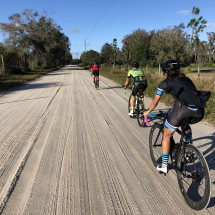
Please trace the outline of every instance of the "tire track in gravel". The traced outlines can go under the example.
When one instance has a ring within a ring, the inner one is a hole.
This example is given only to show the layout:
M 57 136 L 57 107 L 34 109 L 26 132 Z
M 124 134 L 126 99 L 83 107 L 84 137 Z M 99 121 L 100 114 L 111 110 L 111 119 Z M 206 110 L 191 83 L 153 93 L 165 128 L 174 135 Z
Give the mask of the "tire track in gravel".
M 159 189 L 162 194 L 163 191 L 163 196 L 166 196 L 166 200 L 168 201 L 170 196 L 172 195 L 168 192 L 164 193 L 165 190 L 168 190 L 167 185 L 166 187 L 162 182 L 162 180 L 160 180 L 160 182 L 166 189 L 162 188 L 164 189 Z M 177 205 L 175 199 L 174 201 L 174 196 L 172 196 L 173 204 L 172 206 L 171 204 L 171 208 L 174 204 L 174 208 L 175 208 L 173 211 L 177 209 L 178 211 L 179 205 Z M 175 185 L 173 185 L 172 188 L 173 193 L 175 192 L 181 196 L 178 190 L 175 189 Z M 184 209 L 183 211 L 183 207 L 182 209 L 184 202 L 184 201 L 181 197 L 181 201 L 180 201 L 182 206 L 179 208 L 181 208 L 181 212 L 179 213 L 183 213 Z M 106 121 L 108 125 L 112 125 L 112 123 L 110 123 L 110 119 L 105 119 L 105 121 Z M 146 162 L 145 165 L 145 166 L 147 165 L 149 170 L 151 171 L 151 170 L 153 166 L 153 165 L 148 166 Z M 103 110 L 102 114 L 104 117 L 105 113 L 104 115 L 104 107 L 100 108 L 98 108 L 97 111 L 100 109 Z M 120 127 L 117 127 L 117 129 L 113 128 L 112 131 L 112 132 L 115 131 Z M 190 210 L 187 206 L 187 209 L 190 213 Z M 114 102 L 110 102 L 110 104 L 114 104 Z M 113 108 L 112 112 L 114 112 L 115 108 Z M 136 153 L 135 157 L 137 157 L 137 154 L 139 153 Z M 99 102 L 102 99 L 98 99 Z M 120 141 L 119 144 L 120 146 L 120 142 L 124 142 L 122 141 Z M 143 159 L 143 158 L 141 155 L 140 157 Z M 114 117 L 115 119 L 118 117 Z M 175 177 L 175 173 L 173 176 Z M 177 183 L 175 179 L 176 185 Z M 165 183 L 166 185 L 168 184 L 166 183 Z M 95 103 L 95 98 L 94 101 Z M 102 92 L 101 90 L 100 92 Z M 153 175 L 155 175 L 154 173 Z M 97 105 L 98 107 L 98 104 Z M 132 143 L 131 144 L 132 146 Z
M 113 125 L 113 124 L 110 119 L 111 118 L 108 118 L 104 111 L 102 113 L 98 111 L 100 110 L 104 110 L 103 108 L 99 108 L 99 105 L 97 104 L 95 98 L 94 100 L 92 93 L 91 95 L 92 97 L 94 102 L 96 103 L 97 109 L 96 113 L 102 114 L 100 115 L 104 117 L 104 119 L 109 127 L 112 133 L 113 137 L 117 140 L 116 135 L 114 133 L 116 132 L 114 132 L 115 130 L 119 131 L 119 127 L 117 125 L 117 130 L 116 127 L 113 127 L 113 129 L 111 129 L 111 125 Z M 125 142 L 125 140 L 123 140 L 119 142 L 117 141 L 117 142 L 120 146 L 120 142 Z M 130 145 L 132 146 L 132 144 L 130 141 Z M 142 166 L 146 166 L 146 163 L 144 162 L 145 165 Z M 151 170 L 151 168 L 147 168 L 150 170 Z M 135 159 L 137 154 L 136 152 Z M 134 174 L 135 172 L 133 168 Z M 136 176 L 138 175 L 136 174 L 135 174 Z M 126 155 L 125 152 L 124 154 Z M 115 116 L 114 118 L 116 118 Z M 119 133 L 118 131 L 117 133 Z M 123 136 L 122 134 L 121 136 Z M 124 151 L 123 149 L 122 151 Z M 133 149 L 132 151 L 134 151 Z
M 2 211 L 6 203 L 14 188 L 19 177 L 32 150 L 37 139 L 37 137 L 41 130 L 45 120 L 50 110 L 51 105 L 58 92 L 61 87 L 61 83 L 60 85 L 55 92 L 50 101 L 46 107 L 43 113 L 40 117 L 35 126 L 30 137 L 24 137 L 23 143 L 24 141 L 24 144 L 26 140 L 26 144 L 22 146 L 17 144 L 14 149 L 14 155 L 9 157 L 7 160 L 8 165 L 5 165 L 7 166 L 1 168 L 1 172 L 0 185 L 1 183 L 0 192 L 0 212 Z M 25 134 L 25 128 L 27 128 L 32 120 L 32 118 L 30 118 L 23 126 L 21 130 L 24 129 L 24 130 L 17 139 L 14 137 L 16 139 L 11 139 L 16 142 L 20 141 Z
M 151 162 L 148 145 L 149 128 L 140 128 L 135 120 L 130 119 L 127 115 L 127 101 L 117 88 L 105 90 L 103 83 L 108 86 L 106 82 L 101 82 L 100 90 L 95 90 L 89 74 L 83 70 L 68 71 L 69 75 L 65 75 L 60 88 L 55 98 L 47 103 L 49 110 L 33 143 L 32 148 L 19 176 L 19 179 L 2 215 L 12 214 L 13 208 L 17 208 L 17 215 L 32 214 L 95 214 L 210 214 L 209 209 L 199 213 L 191 210 L 186 204 L 180 194 L 175 175 L 171 173 L 165 178 L 159 175 Z M 30 167 L 36 158 L 34 169 Z M 24 184 L 21 189 L 19 183 Z M 28 181 L 28 176 L 32 176 Z M 19 197 L 19 201 L 15 202 Z

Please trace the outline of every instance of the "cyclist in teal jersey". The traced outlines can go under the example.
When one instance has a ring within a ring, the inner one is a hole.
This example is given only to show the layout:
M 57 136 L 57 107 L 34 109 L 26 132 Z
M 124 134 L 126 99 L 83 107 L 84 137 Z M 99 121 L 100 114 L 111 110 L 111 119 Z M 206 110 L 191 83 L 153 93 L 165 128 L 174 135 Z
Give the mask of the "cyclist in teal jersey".
M 132 78 L 133 82 L 132 93 L 131 92 L 130 107 L 130 111 L 129 116 L 133 116 L 134 110 L 134 99 L 138 92 L 140 90 L 144 91 L 147 87 L 147 83 L 143 70 L 139 69 L 139 63 L 137 62 L 132 62 L 131 66 L 132 68 L 128 73 L 127 78 L 125 83 L 125 87 L 127 87 L 129 83 L 130 78 Z

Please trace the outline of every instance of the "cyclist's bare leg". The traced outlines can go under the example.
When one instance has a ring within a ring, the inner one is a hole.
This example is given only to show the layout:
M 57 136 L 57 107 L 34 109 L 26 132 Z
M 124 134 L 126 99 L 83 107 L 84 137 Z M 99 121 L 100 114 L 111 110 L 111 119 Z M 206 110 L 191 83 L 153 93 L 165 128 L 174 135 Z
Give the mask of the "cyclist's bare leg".
M 130 103 L 130 107 L 134 107 L 134 98 L 135 97 L 131 96 Z
M 170 148 L 170 140 L 173 135 L 174 131 L 171 130 L 165 127 L 164 126 L 164 131 L 162 143 L 162 165 L 159 164 L 157 167 L 157 170 L 160 172 L 167 173 L 168 171 L 168 160 Z
M 173 131 L 166 127 L 164 127 L 164 131 L 162 143 L 162 153 L 165 154 L 169 154 L 170 148 L 170 140 L 173 135 L 174 131 Z

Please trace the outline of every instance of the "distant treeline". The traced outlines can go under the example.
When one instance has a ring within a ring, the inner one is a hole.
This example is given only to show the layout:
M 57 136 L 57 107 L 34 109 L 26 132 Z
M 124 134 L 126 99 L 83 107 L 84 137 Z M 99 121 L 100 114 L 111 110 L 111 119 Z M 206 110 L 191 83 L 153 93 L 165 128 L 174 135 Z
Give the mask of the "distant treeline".
M 86 64 L 90 64 L 94 61 L 104 64 L 129 64 L 133 61 L 139 61 L 141 67 L 147 66 L 154 66 L 158 67 L 161 63 L 169 59 L 175 59 L 186 66 L 187 66 L 193 63 L 205 66 L 214 66 L 215 56 L 215 32 L 207 32 L 207 41 L 200 41 L 199 36 L 200 32 L 202 32 L 205 27 L 207 22 L 201 17 L 198 19 L 193 19 L 188 23 L 187 27 L 192 28 L 192 35 L 188 35 L 184 22 L 177 26 L 165 28 L 161 30 L 155 30 L 148 32 L 143 29 L 138 29 L 127 35 L 125 35 L 122 41 L 122 49 L 120 50 L 117 46 L 117 39 L 114 38 L 112 44 L 106 43 L 102 46 L 100 53 L 92 50 L 82 53 L 81 60 Z M 196 7 L 193 8 L 195 14 Z

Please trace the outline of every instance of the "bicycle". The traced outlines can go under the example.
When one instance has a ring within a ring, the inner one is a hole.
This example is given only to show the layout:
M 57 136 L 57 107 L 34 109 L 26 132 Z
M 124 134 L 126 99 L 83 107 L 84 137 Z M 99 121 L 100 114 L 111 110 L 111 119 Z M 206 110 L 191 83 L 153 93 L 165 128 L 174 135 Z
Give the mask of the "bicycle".
M 142 90 L 140 89 L 135 97 L 134 104 L 135 104 L 134 107 L 134 114 L 138 115 L 137 116 L 137 120 L 140 127 L 142 127 L 143 126 L 145 121 L 143 113 L 145 110 L 144 102 L 143 102 L 142 98 L 144 98 L 144 95 Z M 130 112 L 130 103 L 131 95 L 130 95 L 128 103 L 128 112 Z M 124 88 L 125 90 L 125 95 L 126 93 L 126 87 Z
M 196 147 L 191 144 L 189 144 L 189 140 L 186 140 L 186 129 L 182 129 L 181 132 L 178 128 L 176 131 L 180 136 L 180 143 L 175 143 L 173 137 L 171 140 L 170 152 L 171 162 L 172 162 L 168 169 L 175 169 L 177 176 L 179 187 L 182 194 L 186 202 L 192 209 L 197 210 L 202 210 L 206 208 L 210 200 L 211 190 L 211 180 L 208 165 L 204 157 L 200 151 Z M 158 116 L 163 118 L 162 123 L 155 122 L 151 128 L 149 138 L 149 146 L 151 158 L 153 163 L 155 167 L 163 162 L 161 161 L 162 145 L 162 139 L 164 128 L 164 124 L 167 117 L 169 113 L 163 113 L 161 110 L 159 114 L 148 114 L 148 116 Z M 189 123 L 192 119 L 186 119 L 183 128 L 190 128 Z M 147 116 L 145 120 L 149 127 Z
M 98 88 L 99 87 L 99 83 L 96 82 L 98 82 L 97 78 L 98 78 L 95 74 L 94 77 L 94 81 L 93 81 L 95 85 L 95 88 Z

